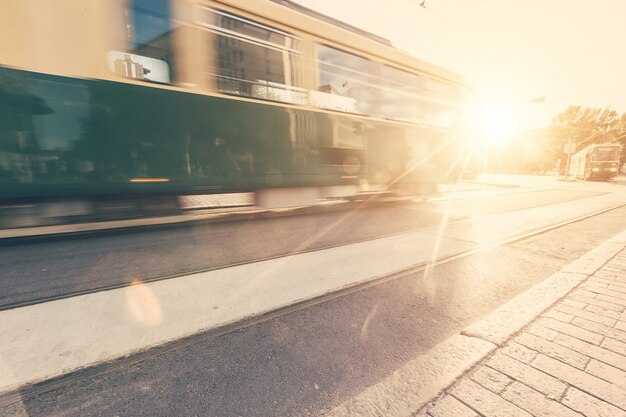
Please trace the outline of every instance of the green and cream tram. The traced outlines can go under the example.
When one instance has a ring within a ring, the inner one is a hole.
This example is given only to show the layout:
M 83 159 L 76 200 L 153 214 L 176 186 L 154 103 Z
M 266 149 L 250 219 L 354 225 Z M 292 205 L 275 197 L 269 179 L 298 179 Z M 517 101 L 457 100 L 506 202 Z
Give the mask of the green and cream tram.
M 467 87 L 462 77 L 398 51 L 383 39 L 322 16 L 287 0 L 57 0 L 53 1 L 3 0 L 0 5 L 3 23 L 0 29 L 0 198 L 2 205 L 45 202 L 72 202 L 75 215 L 88 214 L 102 201 L 120 201 L 149 211 L 150 207 L 175 207 L 178 196 L 242 191 L 315 190 L 314 196 L 340 195 L 362 189 L 429 193 L 449 167 L 456 149 L 461 109 Z
M 590 145 L 572 155 L 569 170 L 569 174 L 577 178 L 588 180 L 608 180 L 613 178 L 618 175 L 620 164 L 620 159 L 621 145 L 615 144 L 596 144 Z

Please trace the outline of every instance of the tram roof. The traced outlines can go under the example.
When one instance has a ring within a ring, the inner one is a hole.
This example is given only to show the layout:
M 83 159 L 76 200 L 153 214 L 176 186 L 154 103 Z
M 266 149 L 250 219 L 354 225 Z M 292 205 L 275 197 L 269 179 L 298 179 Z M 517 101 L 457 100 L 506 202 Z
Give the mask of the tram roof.
M 271 1 L 294 10 L 341 28 L 376 41 L 388 46 L 393 47 L 393 45 L 389 39 L 383 37 L 368 31 L 359 28 L 342 21 L 321 13 L 289 0 L 269 0 Z
M 335 40 L 349 47 L 380 58 L 390 63 L 425 73 L 434 78 L 444 79 L 462 86 L 469 91 L 474 91 L 465 78 L 456 73 L 438 65 L 420 59 L 393 46 L 389 40 L 309 9 L 290 0 L 265 0 L 265 7 L 262 0 L 216 0 L 217 2 L 254 13 L 269 19 L 279 21 L 295 27 L 320 38 Z M 304 18 L 294 23 L 294 14 L 301 14 Z M 268 7 L 271 3 L 272 7 Z

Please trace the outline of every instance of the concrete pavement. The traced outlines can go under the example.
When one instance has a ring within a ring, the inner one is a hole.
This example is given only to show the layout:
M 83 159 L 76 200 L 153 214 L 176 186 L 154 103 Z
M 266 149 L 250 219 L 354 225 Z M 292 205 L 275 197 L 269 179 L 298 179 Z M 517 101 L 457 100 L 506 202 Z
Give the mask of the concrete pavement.
M 596 416 L 611 417 L 626 416 L 626 230 L 555 274 L 454 336 L 395 372 L 384 380 L 333 410 L 328 416 L 413 416 L 426 417 L 483 416 L 488 417 L 511 416 Z

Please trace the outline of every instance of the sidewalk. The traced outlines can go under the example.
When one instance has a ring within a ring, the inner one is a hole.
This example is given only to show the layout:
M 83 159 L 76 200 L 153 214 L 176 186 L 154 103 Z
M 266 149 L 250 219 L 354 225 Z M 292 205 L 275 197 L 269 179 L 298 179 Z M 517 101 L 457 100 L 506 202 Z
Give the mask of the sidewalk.
M 362 416 L 417 417 L 571 417 L 576 416 L 599 417 L 626 417 L 626 232 L 625 230 L 561 270 L 435 347 L 428 353 L 416 358 L 377 384 L 332 410 L 326 417 Z
M 418 416 L 446 417 L 459 416 L 525 416 L 602 416 L 611 417 L 626 416 L 626 249 L 623 250 L 574 290 L 458 381 L 441 396 L 418 413 Z

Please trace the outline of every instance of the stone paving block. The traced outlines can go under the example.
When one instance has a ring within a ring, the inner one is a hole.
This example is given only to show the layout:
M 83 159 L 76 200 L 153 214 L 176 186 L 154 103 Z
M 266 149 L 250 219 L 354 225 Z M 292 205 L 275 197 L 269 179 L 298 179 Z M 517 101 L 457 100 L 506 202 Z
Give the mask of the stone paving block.
M 547 312 L 543 314 L 543 317 L 551 318 L 565 323 L 570 323 L 574 317 L 575 316 L 553 309 L 552 309 Z
M 615 283 L 608 285 L 608 289 L 615 292 L 624 293 L 626 297 L 626 283 Z
M 599 300 L 611 303 L 618 305 L 622 307 L 619 311 L 624 311 L 624 307 L 626 307 L 626 300 L 616 297 L 603 294 L 598 294 L 596 297 L 597 300 Z
M 621 286 L 626 285 L 626 277 L 622 276 L 614 276 L 616 275 L 611 276 L 607 276 L 601 275 L 603 276 L 597 276 L 597 278 L 605 280 L 610 280 L 613 285 Z
M 586 281 L 586 282 L 582 284 L 579 288 L 587 290 L 594 292 L 592 289 L 595 287 L 596 288 L 607 288 L 609 284 L 593 281 L 592 282 L 591 278 Z
M 587 304 L 582 302 L 567 298 L 560 303 L 579 309 L 584 309 Z
M 613 269 L 602 268 L 595 273 L 594 276 L 603 276 L 616 277 L 623 276 L 625 272 L 614 270 L 620 268 L 611 268 Z
M 626 295 L 618 291 L 614 291 L 610 289 L 606 288 L 608 286 L 601 286 L 597 284 L 586 284 L 584 287 L 585 290 L 598 294 L 614 297 L 621 300 L 623 296 L 624 298 Z
M 435 406 L 428 410 L 428 414 L 433 417 L 479 417 L 474 411 L 458 400 L 450 395 L 446 395 L 435 403 Z
M 597 314 L 601 315 L 617 320 L 621 318 L 622 314 L 616 311 L 593 305 L 586 305 L 585 309 L 584 310 L 593 312 Z
M 539 392 L 519 382 L 514 382 L 503 392 L 502 396 L 514 404 L 527 411 L 536 417 L 581 417 L 582 415 L 578 413 L 558 402 L 547 398 Z
M 554 308 L 559 311 L 566 313 L 573 316 L 580 317 L 599 323 L 609 326 L 614 326 L 617 320 L 589 311 L 573 307 L 560 303 L 555 306 Z
M 583 297 L 596 298 L 597 294 L 597 293 L 582 289 L 576 289 L 570 294 L 573 296 L 579 296 Z
M 532 417 L 532 415 L 506 400 L 498 395 L 493 393 L 474 382 L 468 379 L 463 379 L 451 389 L 451 393 L 457 398 L 483 415 L 491 417 Z
M 622 409 L 626 409 L 626 396 L 621 388 L 587 373 L 577 369 L 545 355 L 540 355 L 533 361 L 532 366 L 567 383 L 587 392 Z
M 588 320 L 583 318 L 576 318 L 570 323 L 574 325 L 603 336 L 607 336 L 619 341 L 626 343 L 626 332 L 594 322 Z
M 590 358 L 573 350 L 555 343 L 540 338 L 528 333 L 522 333 L 514 340 L 523 345 L 566 363 L 579 369 L 584 369 L 589 361 Z
M 496 393 L 500 393 L 511 383 L 512 379 L 500 372 L 487 366 L 481 366 L 471 375 L 471 379 L 486 388 Z
M 525 331 L 534 335 L 542 338 L 549 341 L 554 341 L 556 337 L 560 334 L 556 331 L 548 329 L 536 323 L 532 323 Z
M 501 349 L 500 352 L 513 358 L 525 363 L 529 363 L 536 357 L 537 353 L 527 347 L 522 345 L 515 342 L 510 342 L 506 346 Z
M 620 277 L 622 274 L 614 272 L 599 270 L 601 271 L 597 271 L 593 276 L 607 279 L 615 279 L 616 277 Z
M 617 267 L 612 264 L 612 262 L 608 262 L 607 265 L 602 268 L 603 271 L 616 273 L 620 274 L 624 273 L 624 270 L 621 268 Z
M 596 359 L 626 371 L 626 357 L 619 354 L 611 350 L 588 343 L 567 335 L 560 335 L 555 339 L 555 343 L 569 348 L 585 355 Z
M 626 372 L 620 370 L 616 368 L 598 361 L 593 358 L 585 370 L 586 372 L 605 380 L 615 384 L 622 387 L 626 396 Z
M 587 342 L 599 345 L 603 338 L 603 336 L 598 334 L 574 325 L 560 322 L 552 319 L 546 318 L 541 318 L 537 320 L 538 324 L 550 329 L 554 330 L 560 333 L 569 335 L 577 338 Z
M 560 398 L 566 389 L 566 385 L 555 378 L 533 367 L 497 352 L 485 363 L 489 366 L 541 392 L 554 398 Z
M 616 280 L 613 280 L 609 278 L 606 278 L 594 276 L 588 279 L 590 283 L 603 284 L 607 285 L 607 288 L 610 288 L 611 286 L 616 287 L 611 289 L 615 290 L 615 288 L 626 289 L 626 283 L 621 282 Z
M 621 321 L 617 321 L 617 322 L 614 327 L 619 330 L 624 331 L 626 331 L 626 322 Z
M 626 412 L 623 411 L 614 406 L 585 393 L 575 388 L 570 388 L 562 400 L 563 404 L 583 414 L 588 417 L 626 417 Z
M 620 354 L 626 356 L 626 343 L 620 342 L 613 339 L 606 337 L 601 344 L 601 346 L 612 351 Z
M 577 301 L 582 302 L 618 312 L 622 312 L 622 306 L 594 298 L 572 294 L 571 293 L 570 297 Z

